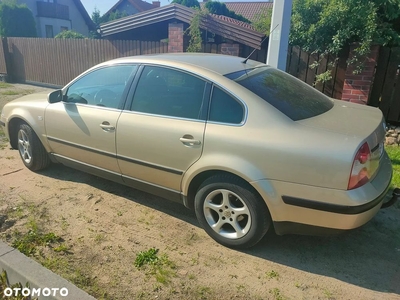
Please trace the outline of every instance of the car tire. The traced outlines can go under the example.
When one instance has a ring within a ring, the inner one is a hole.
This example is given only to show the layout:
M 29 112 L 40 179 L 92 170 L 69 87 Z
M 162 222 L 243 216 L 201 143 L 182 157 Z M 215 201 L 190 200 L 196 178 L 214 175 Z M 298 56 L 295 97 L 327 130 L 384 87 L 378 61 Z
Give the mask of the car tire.
M 25 166 L 29 169 L 35 171 L 41 170 L 47 167 L 50 163 L 50 159 L 45 149 L 36 134 L 30 126 L 24 123 L 20 125 L 17 134 L 18 150 L 21 158 Z
M 196 193 L 194 206 L 196 215 L 199 222 L 204 229 L 214 240 L 223 245 L 232 248 L 248 248 L 253 246 L 259 242 L 269 229 L 271 222 L 271 218 L 267 207 L 265 203 L 255 191 L 249 186 L 233 176 L 225 175 L 216 175 L 209 178 L 203 182 Z

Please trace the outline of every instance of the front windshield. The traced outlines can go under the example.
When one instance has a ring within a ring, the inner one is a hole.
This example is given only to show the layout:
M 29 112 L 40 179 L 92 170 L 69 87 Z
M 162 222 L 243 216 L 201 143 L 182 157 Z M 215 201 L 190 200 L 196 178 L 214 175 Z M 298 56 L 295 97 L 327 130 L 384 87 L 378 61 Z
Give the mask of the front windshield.
M 312 87 L 290 75 L 280 70 L 269 67 L 262 67 L 233 73 L 225 75 L 225 76 L 235 81 L 260 97 L 290 118 L 295 121 L 305 119 L 319 115 L 331 109 L 334 105 L 332 100 Z

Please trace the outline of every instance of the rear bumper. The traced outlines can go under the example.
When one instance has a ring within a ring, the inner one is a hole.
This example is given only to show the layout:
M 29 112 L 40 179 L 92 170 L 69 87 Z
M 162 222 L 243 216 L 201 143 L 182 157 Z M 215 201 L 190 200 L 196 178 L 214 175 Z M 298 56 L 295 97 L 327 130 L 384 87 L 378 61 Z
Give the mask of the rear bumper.
M 368 222 L 379 210 L 389 189 L 392 175 L 392 168 L 390 160 L 384 152 L 378 172 L 372 181 L 359 188 L 348 191 L 301 185 L 292 183 L 276 181 L 263 180 L 252 183 L 253 187 L 259 192 L 265 201 L 270 211 L 271 217 L 274 223 L 277 234 L 299 233 L 306 234 L 317 234 L 327 232 L 335 232 L 357 228 Z
M 381 204 L 385 197 L 389 189 L 390 185 L 388 185 L 384 191 L 375 199 L 371 201 L 364 204 L 354 206 L 346 205 L 342 205 L 331 203 L 322 202 L 305 199 L 294 197 L 287 196 L 283 195 L 282 199 L 285 204 L 290 205 L 322 211 L 340 214 L 351 215 L 355 215 L 363 213 L 368 211 L 372 209 Z

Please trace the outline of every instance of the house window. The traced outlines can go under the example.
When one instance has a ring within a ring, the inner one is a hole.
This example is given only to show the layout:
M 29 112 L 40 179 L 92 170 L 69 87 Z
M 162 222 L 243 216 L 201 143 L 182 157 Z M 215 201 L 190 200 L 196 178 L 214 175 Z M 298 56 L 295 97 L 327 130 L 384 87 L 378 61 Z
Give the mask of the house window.
M 64 31 L 68 31 L 69 30 L 68 27 L 62 26 L 61 27 L 61 32 Z
M 53 38 L 54 36 L 53 30 L 53 26 L 51 25 L 45 25 L 46 34 L 46 38 Z

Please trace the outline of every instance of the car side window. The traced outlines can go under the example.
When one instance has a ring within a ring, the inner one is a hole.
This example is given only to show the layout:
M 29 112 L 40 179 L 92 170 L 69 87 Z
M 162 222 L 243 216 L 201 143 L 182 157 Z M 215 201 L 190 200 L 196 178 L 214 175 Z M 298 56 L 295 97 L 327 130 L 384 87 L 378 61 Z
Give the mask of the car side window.
M 80 103 L 104 107 L 115 108 L 119 107 L 122 95 L 131 76 L 136 71 L 138 67 L 134 65 L 115 65 L 105 67 L 95 70 L 80 78 L 70 86 L 69 86 L 66 94 L 64 98 L 66 102 Z
M 244 107 L 235 99 L 230 95 L 225 92 L 219 88 L 214 86 L 211 99 L 209 118 L 209 121 L 219 122 L 220 123 L 239 124 L 243 121 L 244 115 Z
M 205 119 L 202 115 L 203 107 L 203 100 L 206 86 L 206 82 L 201 79 L 190 74 L 172 69 L 154 66 L 145 66 L 137 85 L 132 104 L 131 109 L 133 111 L 159 115 L 192 119 Z

